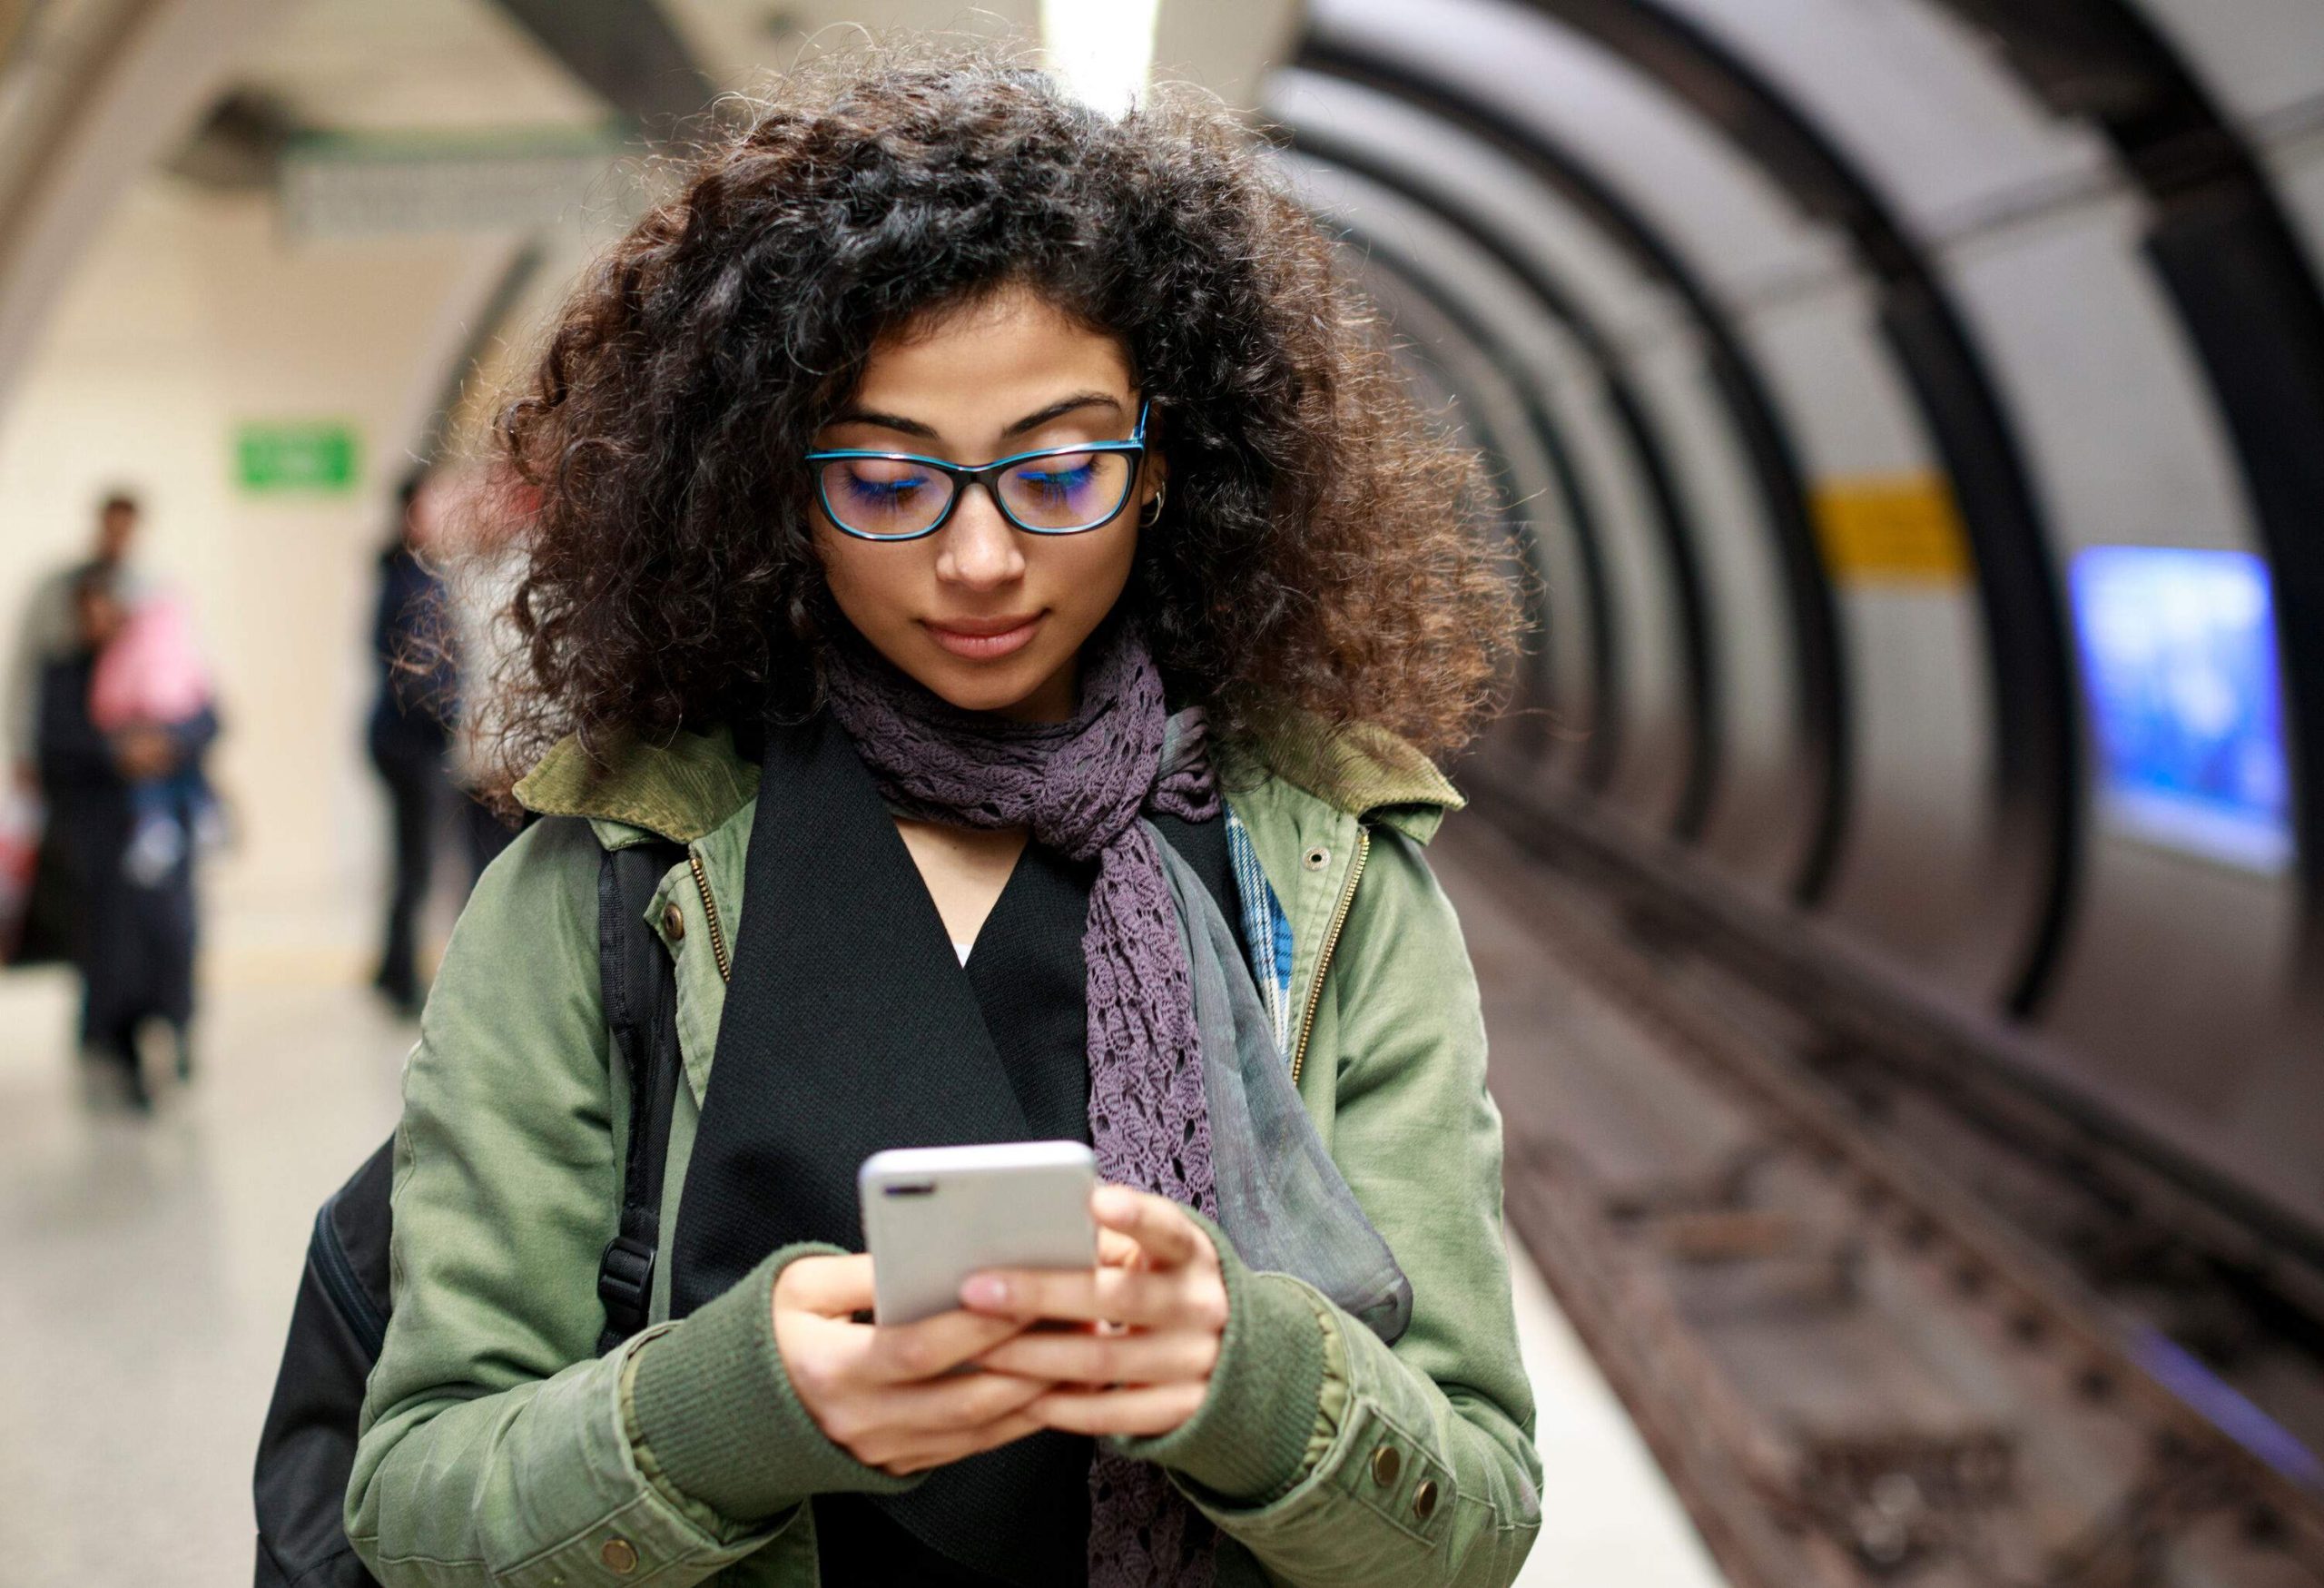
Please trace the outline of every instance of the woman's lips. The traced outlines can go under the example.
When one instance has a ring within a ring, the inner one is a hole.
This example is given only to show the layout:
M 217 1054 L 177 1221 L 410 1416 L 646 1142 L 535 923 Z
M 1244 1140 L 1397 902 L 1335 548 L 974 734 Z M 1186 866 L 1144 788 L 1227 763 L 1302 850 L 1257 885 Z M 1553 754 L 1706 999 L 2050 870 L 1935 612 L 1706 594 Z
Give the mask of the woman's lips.
M 1046 614 L 1038 613 L 1024 618 L 960 622 L 957 626 L 922 619 L 923 626 L 937 644 L 955 655 L 970 660 L 990 660 L 1011 654 L 1030 643 Z

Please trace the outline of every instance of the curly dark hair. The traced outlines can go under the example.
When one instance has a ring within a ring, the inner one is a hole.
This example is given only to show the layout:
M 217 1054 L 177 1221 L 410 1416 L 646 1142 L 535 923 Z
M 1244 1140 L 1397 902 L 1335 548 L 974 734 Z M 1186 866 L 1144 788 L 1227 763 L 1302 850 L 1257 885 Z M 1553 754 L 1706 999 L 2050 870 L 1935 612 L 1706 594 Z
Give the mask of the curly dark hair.
M 749 720 L 795 689 L 812 700 L 833 622 L 812 534 L 804 453 L 885 333 L 1019 286 L 1122 343 L 1170 463 L 1171 488 L 1159 528 L 1141 536 L 1129 592 L 1160 666 L 1229 735 L 1288 707 L 1388 728 L 1435 755 L 1465 744 L 1490 703 L 1519 620 L 1496 549 L 1481 465 L 1420 411 L 1395 367 L 1375 309 L 1347 280 L 1330 240 L 1275 177 L 1261 144 L 1215 102 L 1170 89 L 1118 120 L 1071 101 L 1044 75 L 990 51 L 911 44 L 823 59 L 785 74 L 583 279 L 497 436 L 526 501 L 527 569 L 509 612 L 523 645 L 497 691 L 501 784 L 567 732 L 597 751 L 618 733 L 648 736 Z

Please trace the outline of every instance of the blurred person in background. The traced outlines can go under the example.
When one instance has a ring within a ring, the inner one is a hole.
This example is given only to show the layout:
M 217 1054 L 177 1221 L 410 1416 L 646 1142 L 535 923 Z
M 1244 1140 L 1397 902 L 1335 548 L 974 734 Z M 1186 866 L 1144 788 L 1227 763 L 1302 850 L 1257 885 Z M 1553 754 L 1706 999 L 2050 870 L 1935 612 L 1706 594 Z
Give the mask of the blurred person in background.
M 141 518 L 141 506 L 135 496 L 116 489 L 101 503 L 91 554 L 53 572 L 38 583 L 22 610 L 0 703 L 4 709 L 14 775 L 20 787 L 32 788 L 37 782 L 38 749 L 36 736 L 42 672 L 48 664 L 73 655 L 81 644 L 75 594 L 84 575 L 94 569 L 112 573 L 120 599 L 135 601 L 144 587 L 131 561 Z
M 51 838 L 69 857 L 85 930 L 79 958 L 84 982 L 83 1038 L 91 1056 L 118 1066 L 131 1103 L 142 1110 L 152 1105 L 140 1064 L 140 1038 L 147 1022 L 159 1020 L 171 1031 L 179 1078 L 192 1078 L 196 927 L 194 837 L 212 804 L 202 762 L 218 732 L 218 717 L 183 619 L 162 596 L 127 597 L 120 571 L 101 562 L 84 568 L 70 588 L 74 626 L 70 649 L 43 665 L 37 678 L 34 735 L 39 787 L 48 807 Z
M 191 616 L 182 601 L 171 592 L 155 590 L 136 600 L 121 602 L 116 632 L 100 653 L 90 679 L 89 715 L 99 731 L 115 741 L 148 730 L 182 730 L 196 723 L 214 704 L 210 676 L 195 643 Z M 149 884 L 165 876 L 199 832 L 210 828 L 214 805 L 206 784 L 198 779 L 182 787 L 179 776 L 137 778 L 131 786 L 133 826 L 125 863 L 135 880 Z
M 397 528 L 379 560 L 379 591 L 371 639 L 379 680 L 368 725 L 368 751 L 389 793 L 391 808 L 391 883 L 380 960 L 372 983 L 400 1016 L 416 1019 L 426 991 L 418 970 L 417 932 L 433 873 L 437 825 L 448 814 L 453 787 L 446 764 L 459 705 L 458 675 L 446 631 L 447 597 L 444 582 L 427 558 L 434 549 L 435 506 L 426 470 L 415 469 L 399 488 Z

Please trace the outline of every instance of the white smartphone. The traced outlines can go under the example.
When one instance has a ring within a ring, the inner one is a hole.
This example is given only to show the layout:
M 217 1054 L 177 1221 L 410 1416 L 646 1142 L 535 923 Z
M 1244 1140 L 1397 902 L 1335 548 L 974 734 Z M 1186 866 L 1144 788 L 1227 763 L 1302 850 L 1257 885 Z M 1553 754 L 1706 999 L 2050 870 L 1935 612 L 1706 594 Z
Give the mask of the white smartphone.
M 1096 1265 L 1098 1235 L 1088 1204 L 1097 1179 L 1094 1154 L 1079 1141 L 1056 1140 L 880 1151 L 864 1159 L 859 1172 L 859 1192 L 866 1245 L 875 1266 L 875 1322 L 883 1325 L 909 1323 L 960 1307 L 960 1285 L 973 1273 L 994 1268 L 1084 1268 Z

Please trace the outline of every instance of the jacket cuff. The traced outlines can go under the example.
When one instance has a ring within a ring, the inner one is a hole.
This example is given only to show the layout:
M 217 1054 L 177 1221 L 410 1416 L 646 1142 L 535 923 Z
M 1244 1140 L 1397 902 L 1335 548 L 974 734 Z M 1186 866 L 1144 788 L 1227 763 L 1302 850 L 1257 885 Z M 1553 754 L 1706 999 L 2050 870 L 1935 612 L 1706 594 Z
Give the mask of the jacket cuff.
M 1329 1448 L 1335 1428 L 1326 1396 L 1326 1366 L 1335 1326 L 1326 1308 L 1302 1282 L 1285 1275 L 1248 1271 L 1216 1225 L 1196 1215 L 1218 1252 L 1228 1300 L 1228 1318 L 1208 1391 L 1194 1415 L 1172 1432 L 1150 1438 L 1109 1439 L 1108 1444 L 1120 1454 L 1169 1468 L 1234 1506 L 1263 1504 L 1298 1484 L 1319 1453 Z
M 821 1492 L 899 1493 L 915 1486 L 917 1478 L 892 1476 L 858 1461 L 822 1434 L 792 1387 L 773 1332 L 772 1293 L 780 1271 L 796 1257 L 841 1254 L 840 1248 L 801 1242 L 776 1251 L 724 1293 L 669 1330 L 638 1346 L 632 1373 L 630 1408 L 642 1467 L 656 1473 L 681 1494 L 726 1518 L 749 1523 L 768 1517 Z

